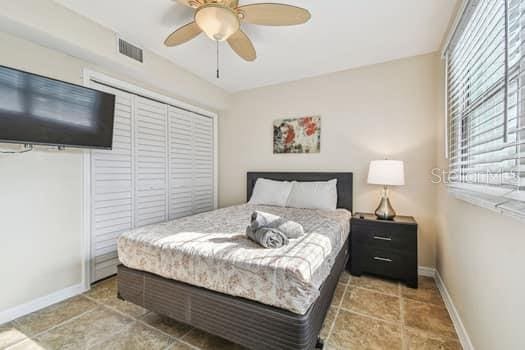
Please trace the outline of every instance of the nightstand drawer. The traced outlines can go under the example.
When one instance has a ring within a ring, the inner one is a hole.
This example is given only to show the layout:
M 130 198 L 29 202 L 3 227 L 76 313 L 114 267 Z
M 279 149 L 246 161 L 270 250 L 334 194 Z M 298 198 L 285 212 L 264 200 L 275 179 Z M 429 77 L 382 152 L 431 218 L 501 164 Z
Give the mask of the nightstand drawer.
M 356 258 L 355 263 L 359 265 L 360 270 L 371 273 L 383 276 L 397 279 L 398 278 L 403 278 L 406 274 L 407 266 L 409 266 L 412 261 L 410 254 L 405 254 L 395 251 L 388 250 L 358 245 L 354 247 L 353 252 Z
M 417 243 L 417 226 L 413 225 L 392 225 L 391 223 L 375 222 L 364 222 L 362 223 L 357 220 L 352 222 L 352 242 L 359 244 L 364 244 L 379 248 L 390 249 L 394 249 L 406 251 L 412 251 L 416 249 Z

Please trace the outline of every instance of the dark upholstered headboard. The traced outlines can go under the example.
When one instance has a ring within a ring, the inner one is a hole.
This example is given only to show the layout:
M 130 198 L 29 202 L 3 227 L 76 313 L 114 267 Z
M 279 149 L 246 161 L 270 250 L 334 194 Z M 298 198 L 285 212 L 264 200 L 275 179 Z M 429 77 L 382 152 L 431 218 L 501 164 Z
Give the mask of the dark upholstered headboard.
M 258 178 L 262 178 L 279 181 L 302 181 L 306 182 L 311 181 L 326 181 L 334 179 L 337 179 L 337 189 L 338 197 L 337 208 L 344 208 L 352 211 L 353 207 L 353 173 L 347 172 L 247 172 L 247 202 L 251 197 L 253 189 Z

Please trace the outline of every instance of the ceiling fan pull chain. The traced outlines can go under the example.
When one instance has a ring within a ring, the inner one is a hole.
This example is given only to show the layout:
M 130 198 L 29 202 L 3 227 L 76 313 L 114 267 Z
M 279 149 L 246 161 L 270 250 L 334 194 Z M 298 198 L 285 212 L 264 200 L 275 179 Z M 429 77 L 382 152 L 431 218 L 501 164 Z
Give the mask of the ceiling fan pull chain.
M 218 40 L 216 41 L 217 47 L 217 52 L 216 50 L 217 56 L 217 74 L 216 76 L 218 80 L 220 78 L 219 67 L 219 42 Z

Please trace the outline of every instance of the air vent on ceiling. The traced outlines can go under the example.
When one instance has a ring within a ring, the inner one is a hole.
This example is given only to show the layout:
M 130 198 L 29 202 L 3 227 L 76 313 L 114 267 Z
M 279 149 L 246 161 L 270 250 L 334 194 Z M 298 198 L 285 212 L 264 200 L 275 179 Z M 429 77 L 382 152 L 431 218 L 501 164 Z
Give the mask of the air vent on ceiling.
M 142 63 L 143 61 L 143 50 L 140 48 L 126 41 L 121 38 L 118 38 L 118 45 L 119 53 L 120 53 L 130 58 Z

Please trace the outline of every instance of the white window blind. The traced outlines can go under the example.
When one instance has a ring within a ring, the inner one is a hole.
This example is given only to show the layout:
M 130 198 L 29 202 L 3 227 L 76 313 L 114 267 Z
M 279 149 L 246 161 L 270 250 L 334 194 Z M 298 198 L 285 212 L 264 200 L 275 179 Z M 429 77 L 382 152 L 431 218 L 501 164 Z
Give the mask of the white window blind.
M 524 75 L 525 69 L 524 62 L 525 18 L 523 14 L 525 10 L 525 0 L 470 0 L 467 4 L 445 53 L 447 77 L 447 125 L 449 168 L 448 178 L 453 188 L 463 191 L 489 206 L 525 213 L 525 152 Z
M 92 150 L 91 158 L 91 282 L 96 281 L 116 273 L 116 268 L 119 263 L 117 253 L 117 240 L 120 235 L 130 229 L 211 210 L 215 208 L 214 139 L 214 123 L 211 117 L 204 116 L 163 103 L 91 81 L 90 86 L 116 95 L 116 103 L 113 146 L 112 150 Z

